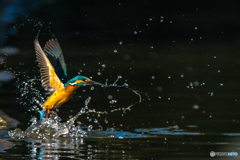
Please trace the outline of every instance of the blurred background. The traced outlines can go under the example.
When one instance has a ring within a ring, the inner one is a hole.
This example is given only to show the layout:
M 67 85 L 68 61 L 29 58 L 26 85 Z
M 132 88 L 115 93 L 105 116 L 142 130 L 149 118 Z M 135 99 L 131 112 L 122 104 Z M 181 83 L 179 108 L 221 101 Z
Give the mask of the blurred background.
M 113 83 L 119 74 L 123 77 L 116 84 L 128 83 L 129 87 L 141 92 L 143 101 L 133 107 L 124 114 L 120 111 L 107 114 L 98 118 L 99 124 L 94 124 L 97 129 L 100 123 L 103 128 L 114 127 L 129 131 L 139 128 L 158 128 L 176 126 L 187 131 L 210 135 L 218 135 L 239 133 L 239 86 L 240 32 L 240 17 L 238 1 L 200 1 L 196 0 L 176 1 L 126 1 L 122 0 L 116 1 L 72 1 L 54 0 L 32 1 L 2 0 L 0 4 L 0 61 L 4 62 L 0 66 L 0 109 L 20 122 L 19 127 L 25 130 L 32 115 L 39 116 L 34 112 L 29 112 L 31 106 L 27 102 L 29 97 L 22 97 L 17 86 L 19 80 L 25 80 L 29 78 L 39 78 L 39 70 L 37 66 L 33 43 L 35 37 L 40 29 L 39 41 L 43 48 L 46 41 L 55 36 L 58 40 L 62 49 L 67 65 L 68 78 L 72 78 L 79 73 L 103 84 L 108 78 L 108 83 Z M 88 108 L 109 112 L 113 108 L 127 107 L 138 100 L 138 96 L 128 90 L 104 89 L 96 86 L 92 91 L 89 86 L 78 90 L 74 97 L 60 108 L 59 114 L 65 121 L 70 115 L 74 115 L 84 106 L 84 102 L 89 96 L 93 97 Z M 80 120 L 85 126 L 94 122 L 83 116 Z M 110 104 L 108 98 L 109 94 L 118 101 L 115 105 Z M 208 136 L 203 142 L 206 143 L 210 140 Z M 211 147 L 205 150 L 211 150 Z

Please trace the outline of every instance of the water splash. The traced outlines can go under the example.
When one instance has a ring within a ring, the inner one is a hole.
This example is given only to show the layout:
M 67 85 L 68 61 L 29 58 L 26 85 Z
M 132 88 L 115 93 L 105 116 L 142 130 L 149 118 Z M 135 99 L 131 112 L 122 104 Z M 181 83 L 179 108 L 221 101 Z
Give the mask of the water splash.
M 25 131 L 20 130 L 22 129 L 17 128 L 14 130 L 8 132 L 10 138 L 15 139 L 24 139 L 22 138 L 39 139 L 46 140 L 53 139 L 57 138 L 62 135 L 66 137 L 76 138 L 77 137 L 82 137 L 86 136 L 87 132 L 82 130 L 80 125 L 82 123 L 78 123 L 75 127 L 74 123 L 79 116 L 86 113 L 91 112 L 90 109 L 88 112 L 88 104 L 90 103 L 91 97 L 88 97 L 85 102 L 85 107 L 80 110 L 78 114 L 77 114 L 66 122 L 65 123 L 61 123 L 61 119 L 57 114 L 55 111 L 51 111 L 51 114 L 49 118 L 42 117 L 44 118 L 40 122 L 39 120 L 38 122 L 36 117 L 34 117 L 30 120 L 31 124 Z M 92 131 L 89 128 L 88 131 Z M 90 128 L 92 127 L 87 127 Z
M 87 128 L 81 127 L 81 122 L 78 122 L 75 126 L 75 122 L 78 117 L 84 114 L 89 115 L 90 113 L 95 114 L 99 117 L 104 114 L 108 114 L 108 111 L 97 111 L 94 109 L 89 109 L 88 105 L 89 105 L 91 98 L 90 96 L 85 100 L 85 104 L 75 116 L 70 118 L 67 122 L 61 122 L 61 117 L 59 117 L 55 111 L 51 111 L 51 115 L 47 118 L 43 116 L 41 121 L 38 121 L 36 117 L 32 117 L 30 121 L 30 126 L 24 131 L 18 128 L 9 132 L 10 138 L 15 139 L 37 139 L 46 140 L 55 139 L 61 136 L 64 137 L 77 138 L 82 137 L 86 137 L 92 134 L 93 126 L 89 125 Z M 30 105 L 29 111 L 35 111 L 40 113 L 41 116 L 43 110 L 44 98 L 41 93 L 37 90 L 36 86 L 39 85 L 40 81 L 39 79 L 29 79 L 22 81 L 18 78 L 16 85 L 20 92 L 21 98 L 18 100 L 24 105 Z M 119 86 L 116 84 L 118 80 L 122 78 L 120 75 L 117 79 L 113 84 L 107 85 L 106 81 L 106 87 L 123 88 L 130 90 L 139 96 L 139 101 L 136 102 L 125 108 L 124 107 L 116 109 L 110 110 L 110 112 L 121 111 L 125 112 L 138 103 L 140 103 L 142 98 L 139 92 L 130 88 L 129 88 L 127 84 L 122 85 L 124 86 Z M 90 121 L 94 123 L 100 124 L 97 118 L 92 119 L 88 117 Z M 118 102 L 116 100 L 111 100 L 109 103 L 113 104 Z M 107 119 L 105 119 L 105 123 L 108 123 Z M 38 109 L 41 108 L 42 110 Z
M 30 109 L 27 111 L 35 111 L 40 113 L 41 115 L 41 111 L 40 108 L 43 109 L 43 104 L 45 100 L 43 100 L 47 97 L 45 96 L 49 93 L 46 93 L 46 95 L 42 95 L 40 91 L 37 89 L 37 85 L 38 87 L 41 80 L 39 79 L 27 79 L 27 78 L 24 74 L 23 77 L 20 78 L 18 77 L 16 82 L 16 86 L 19 90 L 19 92 L 20 98 L 17 98 L 17 99 L 21 105 L 25 106 L 28 105 L 30 106 Z M 22 78 L 25 79 L 25 78 L 28 80 L 21 81 Z

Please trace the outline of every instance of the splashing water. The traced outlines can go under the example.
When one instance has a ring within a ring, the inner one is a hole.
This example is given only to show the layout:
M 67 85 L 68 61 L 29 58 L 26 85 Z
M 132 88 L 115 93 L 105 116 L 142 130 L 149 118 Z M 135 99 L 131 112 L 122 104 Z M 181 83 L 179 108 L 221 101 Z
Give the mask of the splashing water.
M 85 101 L 85 108 L 82 108 L 79 113 L 64 123 L 61 123 L 61 119 L 54 110 L 53 112 L 52 110 L 50 117 L 48 118 L 43 118 L 40 122 L 39 120 L 38 122 L 36 117 L 34 117 L 30 120 L 31 124 L 28 128 L 24 131 L 18 128 L 12 131 L 9 131 L 8 133 L 11 139 L 20 139 L 24 138 L 37 139 L 47 140 L 55 138 L 57 138 L 62 135 L 64 135 L 67 137 L 83 137 L 87 135 L 87 132 L 83 131 L 80 127 L 80 123 L 76 126 L 75 127 L 74 123 L 79 116 L 85 113 L 89 103 L 90 103 L 91 97 L 87 97 L 89 98 Z
M 24 138 L 37 139 L 46 140 L 55 139 L 61 136 L 73 138 L 82 138 L 88 136 L 91 132 L 93 127 L 90 124 L 87 128 L 87 131 L 84 131 L 81 127 L 81 122 L 76 125 L 74 125 L 75 122 L 78 117 L 83 114 L 93 113 L 102 114 L 106 114 L 106 112 L 96 112 L 98 111 L 88 109 L 88 104 L 90 103 L 91 97 L 88 97 L 85 101 L 85 107 L 80 110 L 77 114 L 66 122 L 65 123 L 61 123 L 61 119 L 57 114 L 55 111 L 51 111 L 51 114 L 49 118 L 44 117 L 41 121 L 37 121 L 37 117 L 34 117 L 30 120 L 31 124 L 25 131 L 20 130 L 22 129 L 17 128 L 14 130 L 8 132 L 10 138 L 15 139 L 26 139 Z M 95 122 L 97 121 L 95 118 Z
M 90 113 L 97 114 L 99 118 L 101 114 L 108 114 L 108 111 L 97 111 L 93 108 L 92 110 L 88 108 L 89 102 L 90 104 L 91 97 L 88 97 L 85 101 L 85 105 L 75 116 L 71 118 L 66 122 L 61 122 L 61 117 L 59 117 L 55 111 L 52 111 L 49 118 L 43 117 L 41 121 L 37 121 L 37 117 L 32 117 L 30 121 L 31 125 L 24 131 L 18 128 L 9 132 L 10 138 L 15 139 L 37 139 L 46 140 L 55 139 L 61 136 L 71 138 L 79 138 L 88 137 L 91 133 L 93 129 L 92 125 L 88 125 L 87 129 L 83 129 L 80 121 L 76 126 L 75 123 L 76 119 L 81 115 Z M 25 81 L 20 81 L 18 77 L 17 85 L 16 86 L 20 89 L 20 93 L 21 97 L 19 100 L 23 105 L 27 105 L 27 103 L 22 101 L 28 100 L 30 107 L 30 111 L 35 111 L 41 114 L 42 112 L 39 107 L 43 109 L 44 98 L 41 94 L 36 88 L 36 85 L 40 85 L 37 82 L 41 80 L 37 79 L 29 79 Z M 139 101 L 125 108 L 124 107 L 116 109 L 110 110 L 110 112 L 121 111 L 126 112 L 126 110 L 131 110 L 131 107 L 141 102 L 141 95 L 136 91 L 128 87 L 128 84 L 125 83 L 123 86 L 119 86 L 116 84 L 118 80 L 122 78 L 120 75 L 117 79 L 113 84 L 107 85 L 106 81 L 106 87 L 121 88 L 125 88 L 130 90 L 139 96 Z M 112 100 L 111 103 L 117 103 L 117 100 Z M 98 119 L 94 119 L 93 122 L 98 123 Z M 105 119 L 105 123 L 108 123 L 107 119 Z

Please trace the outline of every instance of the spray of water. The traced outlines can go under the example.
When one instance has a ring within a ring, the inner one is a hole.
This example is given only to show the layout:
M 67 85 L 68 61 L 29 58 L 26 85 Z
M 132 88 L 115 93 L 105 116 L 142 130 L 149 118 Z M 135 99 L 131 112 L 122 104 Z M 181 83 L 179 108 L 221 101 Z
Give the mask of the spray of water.
M 80 115 L 92 113 L 97 114 L 99 118 L 101 114 L 108 114 L 108 111 L 97 111 L 94 109 L 90 110 L 88 106 L 92 97 L 88 97 L 85 101 L 85 106 L 81 108 L 79 112 L 75 116 L 71 118 L 66 122 L 61 122 L 61 118 L 56 114 L 58 112 L 52 111 L 49 118 L 43 117 L 41 121 L 37 121 L 37 117 L 32 117 L 30 121 L 30 126 L 24 131 L 18 128 L 9 132 L 9 136 L 14 139 L 39 139 L 44 140 L 55 139 L 59 137 L 59 136 L 75 138 L 80 138 L 87 137 L 91 132 L 94 126 L 89 125 L 85 131 L 81 126 L 81 121 L 75 126 L 75 122 Z M 41 114 L 42 107 L 44 102 L 44 98 L 41 93 L 37 90 L 35 85 L 39 85 L 38 84 L 39 79 L 29 79 L 25 81 L 17 80 L 17 86 L 20 90 L 20 94 L 22 98 L 20 98 L 20 102 L 26 104 L 27 98 L 30 105 L 30 110 L 38 112 Z M 131 110 L 131 107 L 141 102 L 141 95 L 135 90 L 129 88 L 127 84 L 120 86 L 115 83 L 122 77 L 118 75 L 118 79 L 112 84 L 108 85 L 106 82 L 106 87 L 125 88 L 130 90 L 139 96 L 139 101 L 136 102 L 127 107 L 120 108 L 112 110 L 109 112 L 121 111 L 126 112 L 126 110 Z M 99 121 L 95 118 L 94 122 L 96 123 Z M 107 120 L 104 121 L 107 122 Z

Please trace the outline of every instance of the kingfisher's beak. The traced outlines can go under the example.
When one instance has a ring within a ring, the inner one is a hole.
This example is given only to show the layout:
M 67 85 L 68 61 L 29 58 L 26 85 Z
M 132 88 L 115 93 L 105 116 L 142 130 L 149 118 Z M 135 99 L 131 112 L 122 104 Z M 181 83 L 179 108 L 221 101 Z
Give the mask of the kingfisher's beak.
M 86 84 L 89 85 L 97 85 L 104 86 L 105 88 L 106 85 L 95 81 L 89 80 L 91 81 L 87 81 Z

